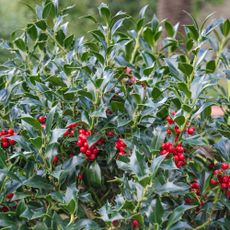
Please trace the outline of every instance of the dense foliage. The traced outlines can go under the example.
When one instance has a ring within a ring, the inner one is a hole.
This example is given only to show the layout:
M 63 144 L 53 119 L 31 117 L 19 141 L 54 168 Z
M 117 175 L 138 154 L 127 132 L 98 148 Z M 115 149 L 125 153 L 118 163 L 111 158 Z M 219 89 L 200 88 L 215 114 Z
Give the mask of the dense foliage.
M 73 35 L 68 34 L 67 25 L 64 19 L 69 9 L 59 9 L 56 1 L 47 0 L 36 8 L 37 18 L 21 32 L 13 33 L 9 42 L 2 42 L 1 47 L 11 52 L 14 58 L 0 66 L 0 137 L 1 141 L 0 154 L 0 226 L 5 229 L 168 229 L 228 229 L 230 213 L 230 169 L 230 131 L 229 108 L 230 92 L 229 51 L 226 47 L 229 40 L 230 22 L 222 19 L 198 25 L 193 18 L 194 24 L 184 26 L 184 34 L 177 34 L 178 25 L 173 26 L 167 21 L 159 22 L 155 15 L 149 23 L 145 19 L 146 6 L 141 10 L 138 18 L 133 18 L 121 11 L 113 16 L 105 3 L 99 6 L 100 21 L 91 16 L 85 17 L 95 23 L 95 29 L 90 32 L 91 36 L 87 39 L 83 37 L 75 39 Z M 217 118 L 211 116 L 211 109 L 213 105 L 221 106 L 225 116 Z M 162 30 L 166 30 L 167 38 L 162 37 Z M 127 23 L 132 30 L 124 30 Z

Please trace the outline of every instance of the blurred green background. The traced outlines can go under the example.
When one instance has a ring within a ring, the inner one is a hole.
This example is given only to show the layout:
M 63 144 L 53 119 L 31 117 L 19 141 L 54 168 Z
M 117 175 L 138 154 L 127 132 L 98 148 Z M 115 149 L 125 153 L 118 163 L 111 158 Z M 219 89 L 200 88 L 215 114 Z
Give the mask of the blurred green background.
M 79 19 L 79 17 L 87 15 L 93 15 L 97 14 L 97 6 L 102 2 L 108 3 L 113 13 L 115 13 L 120 10 L 124 11 L 133 16 L 136 16 L 141 8 L 142 7 L 147 4 L 149 5 L 148 16 L 151 17 L 156 11 L 157 0 L 59 0 L 60 6 L 65 7 L 71 5 L 76 5 L 71 11 L 68 19 L 70 28 L 70 32 L 78 36 L 83 34 L 90 30 L 93 26 L 92 22 L 85 20 Z M 0 38 L 7 39 L 13 31 L 21 29 L 25 27 L 27 23 L 33 20 L 33 12 L 30 6 L 34 8 L 36 4 L 41 3 L 43 0 L 0 0 L 0 20 L 1 24 L 0 31 Z M 202 18 L 212 12 L 217 10 L 217 16 L 222 14 L 221 9 L 226 10 L 226 3 L 229 7 L 230 0 L 192 0 L 192 11 L 193 15 L 198 18 Z M 5 53 L 0 49 L 0 62 L 6 59 Z

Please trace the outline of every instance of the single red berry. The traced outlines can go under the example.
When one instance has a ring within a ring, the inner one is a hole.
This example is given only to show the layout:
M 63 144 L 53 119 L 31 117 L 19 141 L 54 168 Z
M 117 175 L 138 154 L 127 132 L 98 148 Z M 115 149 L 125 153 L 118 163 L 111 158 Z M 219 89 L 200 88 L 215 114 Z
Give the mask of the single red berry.
M 69 130 L 66 130 L 63 135 L 66 136 L 68 136 L 70 134 Z
M 42 129 L 45 129 L 47 127 L 45 126 L 47 125 L 43 124 L 41 125 Z
M 195 128 L 189 128 L 188 127 L 187 132 L 189 135 L 193 135 L 195 131 Z
M 214 164 L 212 161 L 208 166 L 210 169 L 213 169 L 215 165 Z
M 160 155 L 164 155 L 168 153 L 166 150 L 161 150 L 160 153 Z
M 73 158 L 74 156 L 73 152 L 72 154 L 71 152 L 69 155 L 69 158 Z
M 87 154 L 85 155 L 91 155 L 92 153 L 92 151 L 88 149 L 85 153 Z
M 8 140 L 7 142 L 2 142 L 1 146 L 2 144 L 2 148 L 8 148 L 10 144 L 9 144 Z
M 38 119 L 40 123 L 44 123 L 46 120 L 45 116 L 39 116 Z
M 183 161 L 185 158 L 183 154 L 179 154 L 178 156 L 179 160 Z
M 198 189 L 199 187 L 199 186 L 198 182 L 194 182 L 191 184 L 191 188 Z
M 90 136 L 91 135 L 91 131 L 89 130 L 88 129 L 85 133 L 86 136 Z
M 176 111 L 173 111 L 172 114 L 174 117 L 176 115 Z
M 94 149 L 93 150 L 93 154 L 97 155 L 99 152 L 100 151 L 96 148 Z
M 59 157 L 57 155 L 53 157 L 53 164 L 55 164 L 59 161 Z
M 169 115 L 166 119 L 168 123 L 169 124 L 173 124 L 175 122 L 173 120 Z
M 176 150 L 178 153 L 183 153 L 184 152 L 184 148 L 182 146 L 178 146 L 177 145 Z
M 192 204 L 192 199 L 190 198 L 185 198 L 185 203 L 188 204 Z
M 216 180 L 212 179 L 210 180 L 210 184 L 215 185 L 217 185 L 218 182 Z
M 229 166 L 228 163 L 223 163 L 221 166 L 222 169 L 224 170 L 228 169 Z
M 132 221 L 132 227 L 134 228 L 138 228 L 139 226 L 139 222 L 135 219 L 133 220 Z
M 81 173 L 78 175 L 78 179 L 81 180 L 85 179 L 84 178 L 84 174 L 82 173 Z
M 109 131 L 105 134 L 108 136 L 113 136 L 114 135 L 113 131 Z
M 228 186 L 229 185 L 225 183 L 221 183 L 221 189 L 226 189 Z
M 1 142 L 4 143 L 2 142 L 7 142 L 8 140 L 8 138 L 4 136 L 1 138 Z
M 167 131 L 167 135 L 171 135 L 171 130 L 169 129 L 167 129 L 166 133 Z
M 113 220 L 112 223 L 113 226 L 118 226 L 119 222 L 118 220 Z
M 11 128 L 8 129 L 8 134 L 12 136 L 13 134 L 14 136 L 14 130 Z
M 228 180 L 228 176 L 223 176 L 222 181 L 223 183 L 227 183 L 229 179 Z
M 85 135 L 83 134 L 81 134 L 77 137 L 80 137 L 78 138 L 84 141 L 88 140 L 87 139 Z
M 86 153 L 87 149 L 86 147 L 81 147 L 80 150 L 82 153 Z
M 95 155 L 97 154 L 92 153 L 91 155 L 87 156 L 89 159 L 90 160 L 95 160 L 97 156 Z
M 88 143 L 86 141 L 83 146 L 87 148 L 88 150 Z
M 82 140 L 78 140 L 77 142 L 77 146 L 80 147 L 82 147 L 84 145 L 84 141 Z
M 10 139 L 9 142 L 10 145 L 15 145 L 16 143 L 16 141 L 12 139 Z
M 161 149 L 165 149 L 167 145 L 165 144 L 167 143 L 163 143 L 161 147 L 163 148 Z
M 74 136 L 74 130 L 72 130 L 69 132 L 69 136 L 72 137 Z
M 13 193 L 9 193 L 6 195 L 7 199 L 12 199 L 14 195 Z
M 84 129 L 80 129 L 79 131 L 79 135 L 80 134 L 86 135 L 85 134 L 86 131 Z
M 174 161 L 176 161 L 176 163 L 179 159 L 179 158 L 176 154 L 174 157 Z

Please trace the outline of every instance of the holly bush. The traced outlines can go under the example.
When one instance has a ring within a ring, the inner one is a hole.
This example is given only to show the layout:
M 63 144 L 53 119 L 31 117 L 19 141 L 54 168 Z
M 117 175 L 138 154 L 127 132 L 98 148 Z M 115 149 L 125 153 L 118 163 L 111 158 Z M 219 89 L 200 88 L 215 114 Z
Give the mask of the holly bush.
M 227 48 L 230 32 L 230 21 L 222 19 L 212 21 L 207 25 L 208 17 L 201 26 L 193 18 L 193 24 L 184 25 L 184 34 L 178 32 L 179 24 L 173 25 L 166 20 L 160 22 L 155 15 L 149 23 L 145 19 L 146 6 L 141 10 L 138 18 L 133 18 L 121 11 L 112 16 L 106 4 L 100 4 L 98 17 L 86 16 L 85 20 L 89 19 L 95 23 L 95 28 L 84 37 L 76 38 L 68 33 L 65 18 L 70 8 L 58 9 L 58 1 L 45 0 L 41 5 L 36 7 L 36 19 L 23 29 L 12 34 L 9 41 L 2 41 L 0 45 L 11 53 L 12 59 L 0 66 L 0 112 L 1 116 L 0 178 L 0 225 L 2 229 L 94 229 L 165 229 L 169 230 L 184 229 L 229 229 L 230 209 L 230 153 L 229 128 L 230 88 L 229 53 Z M 224 115 L 220 117 L 212 116 L 212 105 L 221 107 Z

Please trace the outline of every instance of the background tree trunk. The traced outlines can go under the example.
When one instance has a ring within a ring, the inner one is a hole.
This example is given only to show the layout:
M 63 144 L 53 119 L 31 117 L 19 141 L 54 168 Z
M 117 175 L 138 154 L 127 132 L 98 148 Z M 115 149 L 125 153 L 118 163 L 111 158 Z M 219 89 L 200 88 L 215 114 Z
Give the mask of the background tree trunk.
M 183 25 L 185 24 L 189 24 L 190 22 L 191 21 L 189 16 L 184 12 L 182 11 L 184 10 L 190 13 L 191 11 L 191 4 L 192 0 L 158 0 L 157 5 L 157 15 L 160 20 L 167 19 L 174 24 L 176 24 L 178 21 L 180 24 L 180 31 L 183 31 Z

